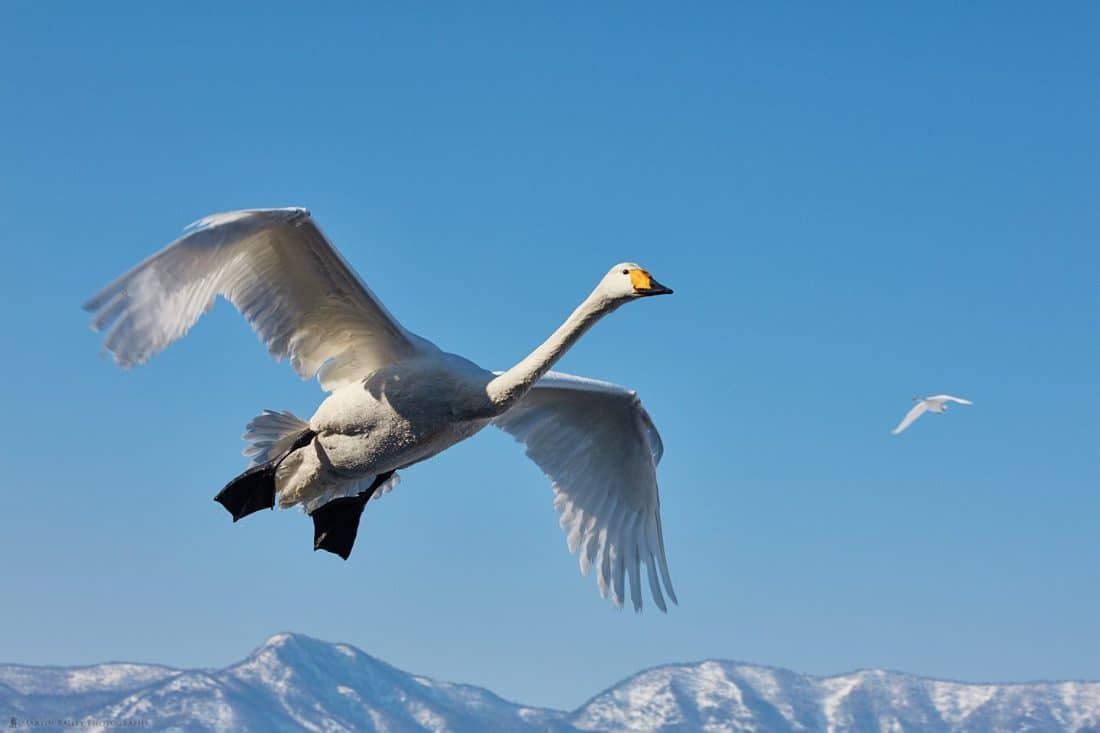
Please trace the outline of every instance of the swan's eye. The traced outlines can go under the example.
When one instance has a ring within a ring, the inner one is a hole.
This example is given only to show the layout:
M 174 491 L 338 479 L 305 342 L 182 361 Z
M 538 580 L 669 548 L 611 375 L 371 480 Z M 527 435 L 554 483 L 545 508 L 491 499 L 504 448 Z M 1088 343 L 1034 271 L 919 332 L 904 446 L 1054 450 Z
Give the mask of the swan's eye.
M 629 269 L 624 269 L 621 271 L 623 275 L 628 275 L 629 273 Z

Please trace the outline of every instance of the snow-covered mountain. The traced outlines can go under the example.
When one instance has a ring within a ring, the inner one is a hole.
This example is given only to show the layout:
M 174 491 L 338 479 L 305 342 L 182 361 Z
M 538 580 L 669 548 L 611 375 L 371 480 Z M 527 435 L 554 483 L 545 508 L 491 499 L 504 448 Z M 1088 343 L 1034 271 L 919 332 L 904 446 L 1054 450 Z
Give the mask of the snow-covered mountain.
M 0 665 L 0 726 L 41 730 L 90 729 L 98 721 L 113 729 L 125 725 L 142 730 L 205 731 L 513 731 L 517 733 L 585 731 L 754 731 L 761 733 L 919 732 L 952 733 L 1100 733 L 1100 683 L 1068 682 L 986 685 L 936 681 L 893 672 L 865 671 L 830 677 L 813 677 L 782 669 L 723 661 L 664 666 L 644 671 L 615 685 L 573 712 L 534 708 L 506 701 L 486 690 L 405 673 L 348 645 L 327 643 L 297 634 L 277 634 L 242 662 L 220 670 L 178 670 L 155 665 L 111 664 L 69 668 Z
M 1053 682 L 1013 684 L 971 684 L 935 680 L 873 669 L 829 677 L 814 677 L 782 669 L 727 661 L 707 661 L 693 664 L 668 665 L 644 671 L 601 693 L 567 718 L 577 729 L 597 731 L 681 731 L 791 733 L 1100 733 L 1100 682 Z
M 194 731 L 421 731 L 552 730 L 563 714 L 509 703 L 481 688 L 440 682 L 400 671 L 348 645 L 327 643 L 301 635 L 284 633 L 272 637 L 242 662 L 221 670 L 180 670 L 132 664 L 108 664 L 67 669 L 0 665 L 0 726 L 12 718 L 41 730 L 37 721 L 63 719 L 142 723 L 150 720 L 151 726 L 135 725 L 135 729 Z

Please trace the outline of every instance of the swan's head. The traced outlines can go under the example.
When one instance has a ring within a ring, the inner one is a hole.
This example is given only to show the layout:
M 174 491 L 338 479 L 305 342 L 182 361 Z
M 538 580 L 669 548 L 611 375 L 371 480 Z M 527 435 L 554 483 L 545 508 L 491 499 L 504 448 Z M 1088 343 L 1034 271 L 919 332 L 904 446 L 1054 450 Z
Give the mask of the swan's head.
M 623 301 L 635 298 L 667 294 L 671 294 L 673 290 L 661 284 L 651 276 L 649 272 L 637 264 L 628 262 L 618 264 L 611 268 L 601 282 L 600 289 L 613 300 Z

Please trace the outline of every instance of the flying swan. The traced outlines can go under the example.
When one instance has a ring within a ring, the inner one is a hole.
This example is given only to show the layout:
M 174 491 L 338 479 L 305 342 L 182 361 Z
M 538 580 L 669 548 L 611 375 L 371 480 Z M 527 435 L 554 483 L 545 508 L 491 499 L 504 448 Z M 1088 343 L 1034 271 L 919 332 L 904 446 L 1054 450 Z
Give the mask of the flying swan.
M 892 430 L 892 434 L 897 435 L 904 431 L 918 418 L 927 411 L 938 413 L 946 413 L 949 401 L 964 405 L 973 405 L 971 401 L 949 395 L 938 395 L 929 397 L 914 397 L 913 401 L 917 403 L 905 416 L 899 424 Z
M 511 434 L 552 481 L 555 509 L 584 575 L 594 568 L 600 593 L 621 609 L 627 582 L 634 610 L 642 609 L 641 564 L 645 563 L 650 593 L 658 609 L 666 611 L 665 594 L 675 603 L 662 535 L 656 472 L 664 447 L 653 423 L 634 391 L 605 382 L 548 371 L 595 322 L 629 301 L 672 292 L 635 263 L 616 264 L 552 336 L 506 372 L 490 372 L 406 330 L 366 286 L 326 238 L 305 208 L 243 210 L 212 215 L 190 225 L 183 236 L 107 286 L 83 307 L 93 314 L 92 329 L 106 331 L 105 347 L 122 368 L 142 364 L 185 334 L 222 294 L 243 314 L 277 361 L 286 358 L 303 380 L 315 376 L 328 394 L 308 422 L 286 412 L 264 411 L 246 426 L 252 465 L 214 497 L 238 520 L 264 508 L 302 506 L 314 521 L 314 547 L 349 558 L 365 504 L 395 486 L 400 470 L 431 457 L 492 424 Z

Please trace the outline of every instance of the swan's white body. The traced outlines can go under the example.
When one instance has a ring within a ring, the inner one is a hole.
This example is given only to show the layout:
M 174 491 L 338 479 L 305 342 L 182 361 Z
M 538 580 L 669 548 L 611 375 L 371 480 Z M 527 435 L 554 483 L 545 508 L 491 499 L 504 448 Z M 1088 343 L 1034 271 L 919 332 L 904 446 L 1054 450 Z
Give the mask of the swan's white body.
M 916 404 L 905 416 L 892 433 L 896 435 L 908 428 L 916 419 L 926 412 L 943 413 L 947 411 L 949 401 L 965 405 L 973 405 L 971 401 L 949 395 L 937 395 L 923 398 L 918 397 L 914 398 Z
M 278 478 L 279 502 L 285 507 L 302 504 L 310 511 L 332 499 L 357 492 L 361 483 L 384 473 L 400 470 L 437 454 L 483 429 L 489 422 L 489 405 L 481 398 L 494 375 L 453 354 L 438 352 L 384 367 L 359 381 L 336 388 L 321 404 L 309 421 L 309 427 L 318 434 L 314 442 L 317 451 L 295 451 L 280 468 Z
M 256 466 L 286 455 L 276 466 L 275 483 L 280 506 L 301 505 L 311 512 L 338 498 L 353 495 L 379 477 L 429 458 L 494 423 L 525 444 L 529 455 L 552 479 L 556 506 L 572 552 L 579 552 L 582 572 L 596 566 L 600 592 L 622 606 L 627 576 L 634 609 L 641 609 L 640 563 L 646 563 L 650 590 L 658 607 L 665 611 L 664 594 L 676 601 L 665 560 L 655 469 L 663 451 L 658 433 L 634 392 L 611 384 L 547 371 L 574 342 L 600 318 L 634 297 L 669 292 L 635 264 L 617 265 L 553 335 L 509 371 L 494 374 L 457 355 L 446 353 L 402 327 L 336 252 L 303 208 L 221 213 L 196 222 L 185 235 L 108 286 L 85 306 L 94 313 L 93 328 L 109 329 L 104 344 L 122 367 L 140 364 L 183 335 L 222 294 L 244 314 L 276 359 L 287 358 L 302 378 L 316 376 L 329 395 L 306 424 L 288 413 L 265 412 L 248 425 L 246 453 Z M 291 446 L 306 427 L 317 434 L 302 448 Z M 395 473 L 374 497 L 396 484 Z

